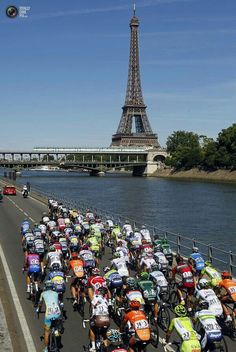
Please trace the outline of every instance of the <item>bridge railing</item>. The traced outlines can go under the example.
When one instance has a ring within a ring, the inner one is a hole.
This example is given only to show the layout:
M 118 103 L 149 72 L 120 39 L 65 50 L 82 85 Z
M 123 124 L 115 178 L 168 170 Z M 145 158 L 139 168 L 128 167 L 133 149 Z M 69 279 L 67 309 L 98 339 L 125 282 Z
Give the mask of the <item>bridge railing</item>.
M 107 220 L 109 219 L 121 226 L 128 220 L 134 229 L 136 227 L 140 229 L 143 224 L 149 229 L 153 239 L 155 238 L 159 239 L 164 238 L 168 239 L 169 242 L 173 251 L 184 256 L 189 256 L 193 247 L 198 247 L 205 260 L 212 261 L 213 265 L 222 270 L 229 270 L 232 274 L 236 274 L 236 254 L 231 251 L 223 250 L 210 243 L 203 242 L 198 240 L 194 237 L 189 237 L 181 235 L 181 234 L 168 231 L 161 229 L 156 226 L 142 223 L 121 214 L 112 214 L 106 210 L 97 208 L 88 203 L 83 200 L 73 200 L 62 197 L 57 194 L 42 191 L 40 188 L 33 187 L 32 190 L 48 198 L 54 199 L 62 203 L 67 207 L 71 209 L 79 209 L 84 212 L 89 209 L 98 215 L 103 220 Z

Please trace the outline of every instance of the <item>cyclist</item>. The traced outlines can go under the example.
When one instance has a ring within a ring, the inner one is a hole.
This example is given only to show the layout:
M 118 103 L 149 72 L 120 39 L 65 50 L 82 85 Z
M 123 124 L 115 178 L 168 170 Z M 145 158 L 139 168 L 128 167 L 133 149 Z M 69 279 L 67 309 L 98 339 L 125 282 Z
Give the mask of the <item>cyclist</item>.
M 174 329 L 175 329 L 177 333 L 180 337 L 182 341 L 181 340 L 180 352 L 201 352 L 201 347 L 198 339 L 198 335 L 197 333 L 193 328 L 192 323 L 189 317 L 187 317 L 187 312 L 184 306 L 180 304 L 175 307 L 174 311 L 177 317 L 172 319 L 168 330 L 166 334 L 166 340 L 162 341 L 164 345 L 169 343 L 170 337 Z
M 164 300 L 162 301 L 167 301 L 167 300 L 169 297 L 169 292 L 168 283 L 163 273 L 162 272 L 158 270 L 158 268 L 157 264 L 156 264 L 152 266 L 151 271 L 149 277 L 154 283 L 156 289 L 157 299 L 159 301 Z
M 61 271 L 62 269 L 62 263 L 61 258 L 62 260 L 62 254 L 56 251 L 56 249 L 54 245 L 51 245 L 49 248 L 49 252 L 48 252 L 46 257 L 45 266 L 48 266 L 50 270 L 53 266 L 53 264 L 59 264 L 59 267 Z
M 95 352 L 97 351 L 95 343 L 96 337 L 97 332 L 102 335 L 104 344 L 106 346 L 108 346 L 108 342 L 106 334 L 108 327 L 109 329 L 110 323 L 109 312 L 107 299 L 108 291 L 106 287 L 99 287 L 91 302 L 92 314 L 92 316 L 90 320 L 90 327 L 89 334 L 91 347 L 89 351 L 91 352 Z
M 129 309 L 126 311 L 120 327 L 121 333 L 125 331 L 126 324 L 132 325 L 128 332 L 131 336 L 129 340 L 129 347 L 128 352 L 135 352 L 136 348 L 145 348 L 149 344 L 151 336 L 150 326 L 149 325 L 148 320 L 144 312 L 140 308 L 140 302 L 136 300 L 129 301 Z
M 199 304 L 199 308 L 197 312 L 195 313 L 194 320 L 200 322 L 201 326 L 203 329 L 201 339 L 201 343 L 202 351 L 210 351 L 215 350 L 214 345 L 218 343 L 222 340 L 222 334 L 221 329 L 216 320 L 215 313 L 208 309 L 208 302 L 202 300 Z
M 30 227 L 30 223 L 28 219 L 24 219 L 21 224 L 21 234 L 24 235 L 25 235 L 26 232 L 29 231 Z
M 31 277 L 34 282 L 36 291 L 38 291 L 38 279 L 39 275 L 41 272 L 40 258 L 38 254 L 36 253 L 35 252 L 35 247 L 33 246 L 32 245 L 29 249 L 29 253 L 26 255 L 24 263 L 23 270 L 28 269 L 27 275 L 26 277 L 27 293 L 30 293 L 30 287 Z
M 183 306 L 185 303 L 183 296 L 182 290 L 185 289 L 187 290 L 187 302 L 188 308 L 192 309 L 191 308 L 192 304 L 192 299 L 194 291 L 195 285 L 195 281 L 193 275 L 192 267 L 184 261 L 182 257 L 179 255 L 177 255 L 176 258 L 177 265 L 172 269 L 172 277 L 175 281 L 175 277 L 177 273 L 178 274 L 180 278 L 181 282 L 177 282 L 178 286 L 177 290 L 180 301 L 180 302 Z
M 205 263 L 205 267 L 202 270 L 200 274 L 199 279 L 204 278 L 206 278 L 210 280 L 211 284 L 212 287 L 216 287 L 219 283 L 221 280 L 221 276 L 219 272 L 213 267 L 211 262 L 210 261 L 206 261 Z
M 98 289 L 101 287 L 107 287 L 106 280 L 101 276 L 100 275 L 100 270 L 97 268 L 93 268 L 92 270 L 92 274 L 88 279 L 87 288 L 88 286 L 88 295 L 91 302 L 93 298 L 98 292 Z
M 219 282 L 219 290 L 220 290 L 219 294 L 220 298 L 223 308 L 224 314 L 226 318 L 225 321 L 227 322 L 232 320 L 228 309 L 225 304 L 226 303 L 233 303 L 233 310 L 235 325 L 236 323 L 236 318 L 235 320 L 236 312 L 236 283 L 233 279 L 232 281 L 232 276 L 229 272 L 225 271 L 223 272 L 222 273 L 222 281 Z
M 209 281 L 203 278 L 201 279 L 200 279 L 197 285 L 195 292 L 196 301 L 194 303 L 194 307 L 198 306 L 198 303 L 203 301 L 208 303 L 208 310 L 215 314 L 214 315 L 220 317 L 223 312 L 222 306 L 221 303 L 215 293 L 210 287 L 210 285 Z
M 74 306 L 79 303 L 80 299 L 80 294 L 81 286 L 84 282 L 84 275 L 85 277 L 84 268 L 84 264 L 83 260 L 79 259 L 77 253 L 73 253 L 72 256 L 71 260 L 69 262 L 67 272 L 68 273 L 72 270 L 74 275 L 73 280 L 70 287 L 72 296 L 74 300 L 73 302 L 73 306 Z
M 44 346 L 45 344 L 44 352 L 48 352 L 48 347 L 50 330 L 52 321 L 52 319 L 58 319 L 61 317 L 61 313 L 59 305 L 58 295 L 59 294 L 54 291 L 54 286 L 52 282 L 50 281 L 46 281 L 44 286 L 44 290 L 41 294 L 37 310 L 37 312 L 39 312 L 43 304 L 43 302 L 45 302 L 46 308 L 44 324 Z
M 204 267 L 205 263 L 203 258 L 199 251 L 198 247 L 195 247 L 195 245 L 192 249 L 192 254 L 190 254 L 189 260 L 188 260 L 190 264 L 193 268 L 193 271 L 197 277 L 201 272 Z
M 147 243 L 152 243 L 151 236 L 149 231 L 146 227 L 145 225 L 142 225 L 140 232 L 142 236 L 142 240 L 143 240 Z
M 60 270 L 60 267 L 58 263 L 54 263 L 51 268 L 51 270 L 47 277 L 47 280 L 51 280 L 54 286 L 54 289 L 58 294 L 60 305 L 61 309 L 62 308 L 64 307 L 63 300 L 63 295 L 65 291 L 66 287 L 65 286 L 65 277 L 64 273 Z
M 155 290 L 154 287 L 153 280 L 152 282 L 149 278 L 149 274 L 146 272 L 141 272 L 140 275 L 139 279 L 137 281 L 137 285 L 140 289 L 143 295 L 145 302 L 145 309 L 149 310 L 149 309 L 153 307 L 154 319 L 154 320 L 157 324 L 158 314 L 158 303 L 156 299 L 157 295 Z
M 120 252 L 115 252 L 114 254 L 114 258 L 111 262 L 112 268 L 113 268 L 118 271 L 119 275 L 123 278 L 128 277 L 129 275 L 129 270 L 127 266 L 127 257 L 120 256 Z

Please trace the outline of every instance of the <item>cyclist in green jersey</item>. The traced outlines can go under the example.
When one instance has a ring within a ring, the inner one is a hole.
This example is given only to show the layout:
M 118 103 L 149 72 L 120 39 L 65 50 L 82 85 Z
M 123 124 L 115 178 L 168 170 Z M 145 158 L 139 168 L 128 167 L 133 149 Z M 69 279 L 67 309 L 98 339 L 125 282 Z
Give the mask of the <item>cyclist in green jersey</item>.
M 212 265 L 210 261 L 206 261 L 205 263 L 205 267 L 202 270 L 200 274 L 199 279 L 203 278 L 203 277 L 208 279 L 210 282 L 212 287 L 214 287 L 218 285 L 221 280 L 221 275 Z
M 186 309 L 182 304 L 181 306 L 180 304 L 175 307 L 174 311 L 177 317 L 172 319 L 167 333 L 166 334 L 166 340 L 162 341 L 164 345 L 169 343 L 170 338 L 171 334 L 173 332 L 174 328 L 181 339 L 181 341 L 180 352 L 201 352 L 201 347 L 198 338 L 199 337 L 197 333 L 193 328 L 192 323 L 189 317 L 187 317 L 187 313 Z

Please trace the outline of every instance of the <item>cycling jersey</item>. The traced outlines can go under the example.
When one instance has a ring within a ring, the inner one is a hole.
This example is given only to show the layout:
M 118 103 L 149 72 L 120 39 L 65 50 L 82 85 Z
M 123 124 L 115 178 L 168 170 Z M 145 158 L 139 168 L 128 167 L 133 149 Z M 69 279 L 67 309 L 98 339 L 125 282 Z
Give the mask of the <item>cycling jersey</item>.
M 230 279 L 225 279 L 219 282 L 219 286 L 220 288 L 224 288 L 229 296 L 230 296 L 233 301 L 236 302 L 236 282 Z
M 104 315 L 109 315 L 108 304 L 108 303 L 107 299 L 100 295 L 94 295 L 94 297 L 91 302 L 92 308 L 92 314 L 93 316 Z
M 141 229 L 140 232 L 142 236 L 142 239 L 149 243 L 150 243 L 152 242 L 150 233 L 148 229 Z
M 192 253 L 190 256 L 191 260 L 192 258 L 194 262 L 195 269 L 200 272 L 204 267 L 205 263 L 203 258 L 201 254 L 199 253 Z
M 103 277 L 99 276 L 91 276 L 90 278 L 89 276 L 88 283 L 88 287 L 92 287 L 93 288 L 94 294 L 98 294 L 98 289 L 101 287 L 107 287 L 106 282 L 106 281 Z
M 155 264 L 156 264 L 156 262 L 154 258 L 149 256 L 144 256 L 146 257 L 141 258 L 140 262 L 140 266 L 141 268 L 143 264 L 145 267 L 146 265 L 147 269 L 151 269 L 152 265 Z
M 44 248 L 44 241 L 41 239 L 35 239 L 34 243 L 35 247 L 35 250 L 37 254 L 43 254 L 45 249 Z
M 219 316 L 223 313 L 223 309 L 221 303 L 217 297 L 215 293 L 212 289 L 201 289 L 196 291 L 196 298 L 204 301 L 208 302 L 209 308 L 208 308 L 210 312 L 215 314 L 215 316 Z
M 150 277 L 157 286 L 157 295 L 167 293 L 168 291 L 168 283 L 164 275 L 161 271 L 154 271 L 150 273 Z
M 125 323 L 130 322 L 131 325 L 140 341 L 146 342 L 150 340 L 150 336 L 151 337 L 149 324 L 146 316 L 144 312 L 140 310 L 131 310 L 124 315 L 124 319 L 123 319 Z
M 120 258 L 117 258 L 112 260 L 112 266 L 113 264 L 121 277 L 128 277 L 129 275 L 129 273 L 126 262 L 126 258 L 124 257 Z
M 85 277 L 84 276 L 84 262 L 80 259 L 72 259 L 71 261 L 70 259 L 69 265 L 69 269 L 71 268 L 73 271 L 76 277 L 81 278 Z
M 169 262 L 168 261 L 165 256 L 162 252 L 156 252 L 155 254 L 154 252 L 154 257 L 158 264 L 159 270 L 163 270 L 163 271 L 167 270 Z
M 174 277 L 176 272 L 177 273 L 181 276 L 182 283 L 182 286 L 187 288 L 194 287 L 195 285 L 191 266 L 183 262 L 184 263 L 180 263 L 172 270 Z
M 221 329 L 219 325 L 216 320 L 215 316 L 213 312 L 209 310 L 202 310 L 200 311 L 195 313 L 195 318 L 199 320 L 206 334 L 205 340 L 204 338 L 203 340 L 202 347 L 205 347 L 207 341 L 212 342 L 216 341 L 220 341 L 222 338 L 222 334 Z
M 59 218 L 57 221 L 59 230 L 62 231 L 64 230 L 66 226 L 65 221 L 63 218 Z
M 65 291 L 65 286 L 64 273 L 60 271 L 53 271 L 49 273 L 48 277 L 49 281 L 50 279 L 54 285 L 56 293 L 64 293 Z
M 154 286 L 152 281 L 148 280 L 140 280 L 138 283 L 138 285 L 140 288 L 143 294 L 144 299 L 148 300 L 149 301 L 154 301 L 156 298 L 156 291 L 154 290 Z
M 49 262 L 49 268 L 52 268 L 54 264 L 58 264 L 61 270 L 62 266 L 61 259 L 61 254 L 58 252 L 50 252 L 47 254 L 47 258 Z
M 192 323 L 189 317 L 179 317 L 172 319 L 172 320 L 169 327 L 169 331 L 172 332 L 174 328 L 175 328 L 178 334 L 182 340 L 182 344 L 180 348 L 180 352 L 201 352 L 201 347 L 197 337 L 197 333 L 196 332 L 193 328 Z
M 40 263 L 40 259 L 38 254 L 28 254 L 26 257 L 26 263 L 28 268 L 28 272 L 29 274 L 34 273 L 39 273 L 41 270 Z
M 40 302 L 42 302 L 44 300 L 46 307 L 45 315 L 45 319 L 44 322 L 46 326 L 50 328 L 51 326 L 52 319 L 56 319 L 60 318 L 61 314 L 59 304 L 58 297 L 58 293 L 54 291 L 50 290 L 49 290 L 42 292 L 40 298 Z
M 212 286 L 217 286 L 221 280 L 221 276 L 219 272 L 214 268 L 210 266 L 207 266 L 203 268 L 201 272 L 201 275 L 205 275 L 212 280 L 211 281 Z
M 28 221 L 24 221 L 23 223 L 22 221 L 21 227 L 21 231 L 23 235 L 30 229 L 30 223 Z
M 39 227 L 41 231 L 41 234 L 45 235 L 47 230 L 47 229 L 46 225 L 42 224 L 40 224 Z

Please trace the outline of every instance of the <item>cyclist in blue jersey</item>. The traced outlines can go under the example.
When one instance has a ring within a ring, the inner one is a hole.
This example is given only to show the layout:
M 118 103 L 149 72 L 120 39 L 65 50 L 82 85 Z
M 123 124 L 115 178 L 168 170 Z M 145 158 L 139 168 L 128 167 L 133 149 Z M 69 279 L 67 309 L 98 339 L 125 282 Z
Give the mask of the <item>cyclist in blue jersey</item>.
M 197 247 L 193 247 L 192 249 L 192 253 L 190 255 L 189 259 L 189 263 L 192 265 L 193 269 L 194 272 L 196 276 L 199 276 L 205 265 L 205 262 L 202 256 L 199 252 L 199 249 Z
M 48 347 L 50 330 L 52 322 L 52 320 L 59 319 L 61 316 L 61 311 L 59 305 L 58 293 L 54 291 L 54 284 L 50 281 L 46 281 L 44 286 L 44 290 L 41 294 L 37 310 L 37 312 L 39 312 L 44 302 L 46 306 L 44 325 L 44 343 L 45 345 L 44 352 L 48 352 Z
M 28 230 L 29 232 L 30 227 L 30 223 L 28 219 L 24 219 L 21 224 L 21 234 L 24 235 L 25 235 Z

